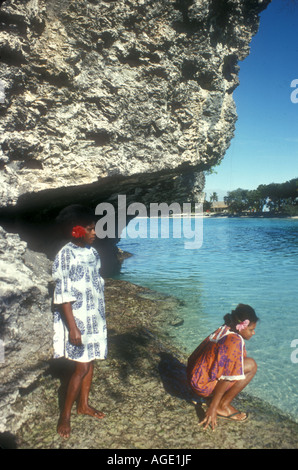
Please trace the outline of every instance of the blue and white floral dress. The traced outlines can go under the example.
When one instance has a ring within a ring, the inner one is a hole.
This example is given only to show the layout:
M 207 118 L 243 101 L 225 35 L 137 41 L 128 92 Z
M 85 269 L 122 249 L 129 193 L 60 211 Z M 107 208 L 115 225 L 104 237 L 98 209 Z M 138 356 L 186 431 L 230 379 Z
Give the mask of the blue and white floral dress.
M 58 253 L 53 264 L 53 278 L 56 284 L 54 294 L 54 332 L 53 345 L 55 358 L 65 357 L 71 360 L 82 362 L 89 362 L 95 359 L 105 359 L 107 355 L 107 332 L 105 314 L 104 289 L 104 281 L 100 275 L 101 262 L 98 252 L 90 246 L 80 247 L 70 241 Z M 68 329 L 61 315 L 61 304 L 71 302 L 75 322 L 81 333 L 82 345 L 76 346 L 70 343 Z

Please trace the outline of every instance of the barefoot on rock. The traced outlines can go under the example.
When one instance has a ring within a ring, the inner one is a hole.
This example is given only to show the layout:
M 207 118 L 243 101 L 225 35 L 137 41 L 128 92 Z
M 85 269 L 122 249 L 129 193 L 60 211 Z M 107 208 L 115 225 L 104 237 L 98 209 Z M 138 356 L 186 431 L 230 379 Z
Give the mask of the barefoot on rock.
M 58 434 L 63 438 L 66 439 L 68 439 L 70 435 L 71 430 L 70 423 L 70 419 L 65 418 L 61 417 L 58 422 L 57 429 Z
M 77 412 L 77 414 L 80 414 L 87 415 L 95 417 L 99 419 L 101 419 L 105 417 L 105 415 L 103 412 L 99 411 L 92 407 L 88 405 L 87 407 L 78 407 Z

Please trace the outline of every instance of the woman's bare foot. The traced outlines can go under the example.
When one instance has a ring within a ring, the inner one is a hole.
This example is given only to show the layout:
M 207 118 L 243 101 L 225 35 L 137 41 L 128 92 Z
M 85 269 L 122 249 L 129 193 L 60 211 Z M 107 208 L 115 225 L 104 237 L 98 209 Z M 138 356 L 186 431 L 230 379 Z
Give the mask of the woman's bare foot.
M 91 416 L 101 419 L 105 417 L 105 414 L 88 405 L 84 407 L 78 407 L 77 412 L 78 414 L 82 414 Z
M 70 419 L 62 417 L 61 416 L 58 422 L 57 429 L 58 434 L 61 436 L 61 437 L 66 439 L 69 438 L 71 429 L 70 424 Z

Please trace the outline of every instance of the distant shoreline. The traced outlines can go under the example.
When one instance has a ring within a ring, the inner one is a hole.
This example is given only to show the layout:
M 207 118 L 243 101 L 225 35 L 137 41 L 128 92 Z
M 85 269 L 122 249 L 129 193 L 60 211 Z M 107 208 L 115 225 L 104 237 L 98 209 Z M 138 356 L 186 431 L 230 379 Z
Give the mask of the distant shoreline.
M 279 214 L 280 215 L 268 214 L 264 213 L 258 215 L 254 214 L 250 215 L 248 214 L 244 215 L 238 214 L 233 215 L 231 214 L 208 214 L 210 215 L 204 214 L 203 216 L 207 218 L 256 218 L 271 219 L 269 218 L 276 219 L 298 219 L 298 216 L 283 215 Z
M 147 219 L 172 218 L 190 217 L 195 218 L 210 218 L 214 219 L 231 218 L 249 218 L 254 219 L 252 218 L 268 219 L 272 218 L 273 219 L 298 219 L 298 216 L 280 215 L 272 215 L 274 214 L 266 215 L 244 215 L 236 214 L 238 215 L 226 214 L 208 214 L 204 213 L 199 215 L 192 213 L 182 213 L 177 215 L 173 214 L 169 214 L 168 218 L 164 216 L 152 217 L 146 216 L 148 217 L 141 217 L 137 216 L 137 218 L 142 219 Z

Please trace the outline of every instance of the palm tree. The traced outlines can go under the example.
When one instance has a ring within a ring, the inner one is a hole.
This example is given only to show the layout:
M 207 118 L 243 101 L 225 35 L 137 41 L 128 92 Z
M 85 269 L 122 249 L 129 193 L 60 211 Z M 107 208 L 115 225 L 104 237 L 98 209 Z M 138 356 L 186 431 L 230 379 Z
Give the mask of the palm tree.
M 218 196 L 216 192 L 213 192 L 210 196 L 210 202 L 217 202 L 218 200 Z

